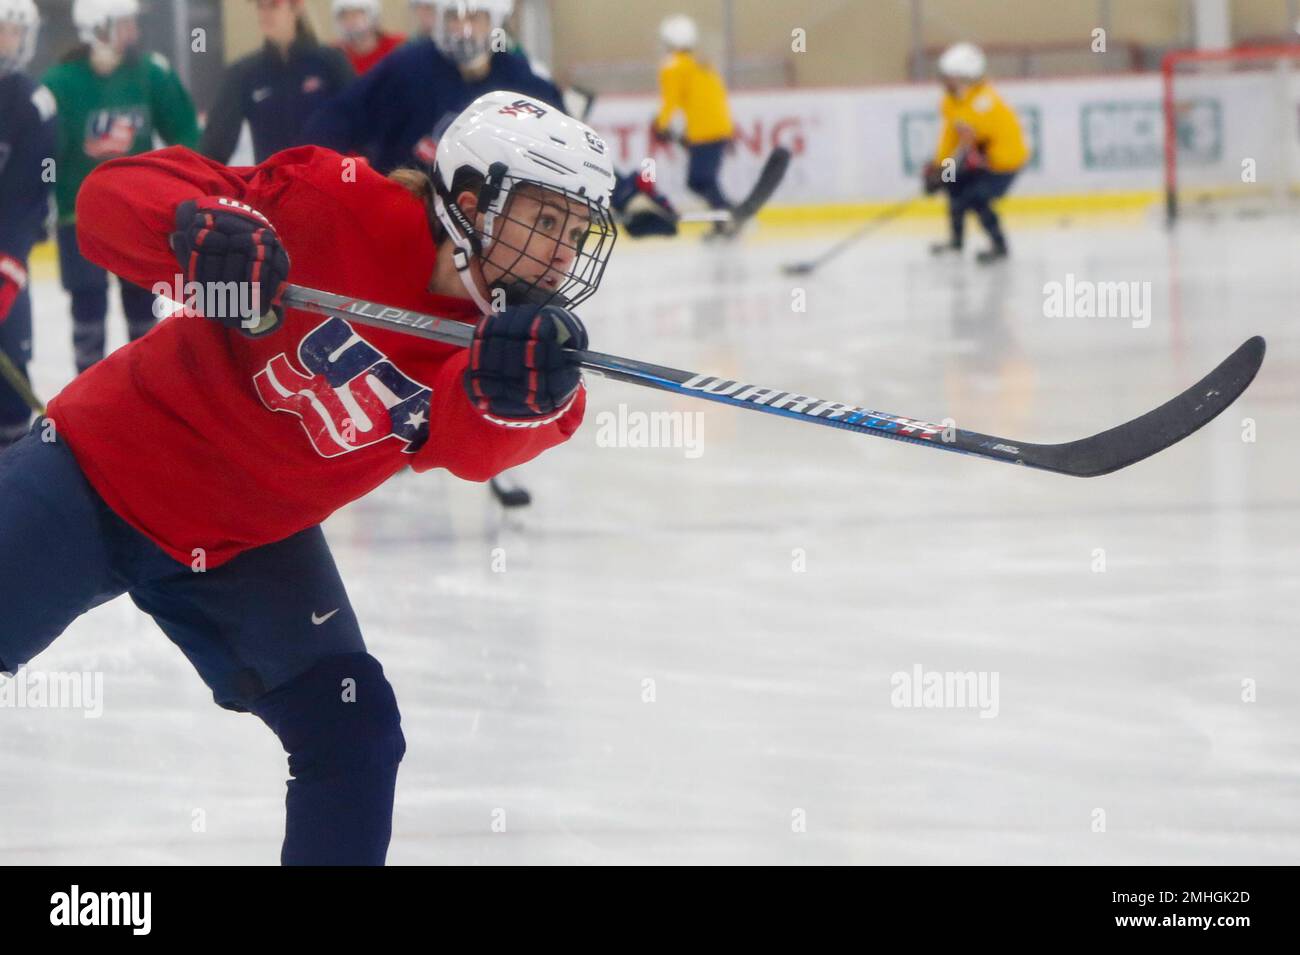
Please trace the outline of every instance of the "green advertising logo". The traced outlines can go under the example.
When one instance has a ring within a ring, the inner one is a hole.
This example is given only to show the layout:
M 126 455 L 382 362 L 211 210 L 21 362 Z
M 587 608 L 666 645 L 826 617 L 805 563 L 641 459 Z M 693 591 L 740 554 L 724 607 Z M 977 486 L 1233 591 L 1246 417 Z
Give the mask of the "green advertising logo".
M 1164 119 L 1160 101 L 1087 102 L 1082 106 L 1080 115 L 1083 167 L 1092 170 L 1148 168 L 1159 167 L 1163 162 Z M 1220 101 L 1210 99 L 1190 99 L 1178 104 L 1176 134 L 1180 159 L 1189 163 L 1210 164 L 1220 161 L 1223 145 L 1222 112 Z

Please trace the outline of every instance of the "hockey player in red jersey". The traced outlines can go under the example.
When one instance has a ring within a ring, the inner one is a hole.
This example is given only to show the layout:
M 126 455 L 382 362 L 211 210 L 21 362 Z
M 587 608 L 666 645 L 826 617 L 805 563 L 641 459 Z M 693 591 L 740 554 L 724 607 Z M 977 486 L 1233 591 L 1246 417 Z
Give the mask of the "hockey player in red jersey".
M 339 45 L 347 57 L 357 76 L 363 75 L 390 53 L 405 43 L 405 37 L 399 34 L 388 34 L 380 28 L 380 16 L 381 12 L 379 0 L 333 0 L 332 11 L 340 38 Z
M 188 655 L 221 706 L 258 715 L 277 733 L 290 757 L 284 863 L 380 863 L 388 847 L 395 776 L 405 745 L 391 688 L 366 646 L 321 532 L 320 521 L 409 465 L 480 482 L 568 439 L 583 419 L 581 374 L 562 349 L 587 346 L 587 334 L 571 309 L 597 290 L 614 239 L 607 201 L 613 178 L 605 145 L 590 128 L 533 99 L 498 91 L 477 99 L 445 133 L 432 180 L 409 170 L 385 179 L 364 164 L 317 147 L 289 149 L 252 168 L 227 168 L 180 147 L 105 163 L 87 179 L 78 198 L 79 243 L 90 260 L 147 288 L 169 287 L 188 307 L 76 379 L 50 403 L 48 416 L 0 457 L 0 670 L 11 672 L 41 651 L 80 614 L 124 592 Z M 466 350 L 280 307 L 277 297 L 289 277 L 298 284 L 478 323 L 474 345 Z

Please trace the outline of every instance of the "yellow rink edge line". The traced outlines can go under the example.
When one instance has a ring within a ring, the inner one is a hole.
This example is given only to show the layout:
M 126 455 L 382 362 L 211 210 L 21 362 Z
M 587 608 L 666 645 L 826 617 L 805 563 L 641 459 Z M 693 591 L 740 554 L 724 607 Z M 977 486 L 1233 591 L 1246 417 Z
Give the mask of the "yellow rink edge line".
M 1163 194 L 1157 190 L 1140 191 L 1044 195 L 1009 195 L 998 202 L 998 210 L 1008 215 L 1079 215 L 1124 212 L 1145 212 L 1162 199 Z M 772 206 L 759 211 L 757 219 L 760 223 L 775 226 L 830 224 L 845 222 L 861 222 L 878 215 L 897 204 L 893 202 L 856 202 L 852 203 L 826 203 Z M 899 218 L 925 219 L 942 217 L 946 206 L 940 196 L 921 200 Z M 46 270 L 57 261 L 54 241 L 46 241 L 34 246 L 31 258 L 34 270 L 44 274 L 54 274 Z

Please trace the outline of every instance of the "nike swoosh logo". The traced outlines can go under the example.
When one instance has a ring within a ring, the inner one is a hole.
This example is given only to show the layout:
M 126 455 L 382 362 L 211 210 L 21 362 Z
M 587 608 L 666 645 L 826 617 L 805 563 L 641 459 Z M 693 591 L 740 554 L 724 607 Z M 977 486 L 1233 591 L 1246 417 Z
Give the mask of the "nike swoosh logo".
M 313 625 L 319 626 L 323 624 L 339 612 L 340 607 L 322 616 L 318 616 L 315 612 L 312 613 L 311 618 Z

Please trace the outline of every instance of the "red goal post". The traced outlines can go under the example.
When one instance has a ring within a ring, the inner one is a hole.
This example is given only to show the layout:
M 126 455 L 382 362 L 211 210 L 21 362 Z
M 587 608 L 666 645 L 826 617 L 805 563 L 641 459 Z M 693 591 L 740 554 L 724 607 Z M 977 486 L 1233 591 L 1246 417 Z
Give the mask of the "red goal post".
M 1161 59 L 1164 135 L 1164 181 L 1167 219 L 1173 223 L 1194 197 L 1197 204 L 1207 205 L 1221 199 L 1249 198 L 1258 203 L 1284 204 L 1300 191 L 1300 43 L 1211 50 L 1173 50 Z M 1196 156 L 1194 117 L 1215 126 L 1216 149 L 1204 149 Z M 1247 160 L 1261 178 L 1246 179 L 1243 171 Z

